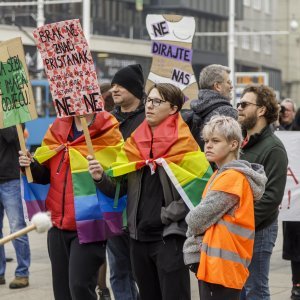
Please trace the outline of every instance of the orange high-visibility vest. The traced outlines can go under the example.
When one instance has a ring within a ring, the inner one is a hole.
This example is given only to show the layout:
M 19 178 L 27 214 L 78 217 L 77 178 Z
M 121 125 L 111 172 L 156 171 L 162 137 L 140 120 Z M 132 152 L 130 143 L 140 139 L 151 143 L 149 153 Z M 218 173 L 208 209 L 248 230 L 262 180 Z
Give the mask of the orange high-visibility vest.
M 255 232 L 253 192 L 247 179 L 243 174 L 235 170 L 231 169 L 223 172 L 219 175 L 215 172 L 207 184 L 203 194 L 204 198 L 208 190 L 225 192 L 239 197 L 239 204 L 235 211 L 233 216 L 226 214 L 215 224 L 210 227 L 205 233 L 201 250 L 199 268 L 197 274 L 197 278 L 206 282 L 217 284 L 230 288 L 238 289 L 242 289 L 249 274 L 248 267 L 252 258 Z

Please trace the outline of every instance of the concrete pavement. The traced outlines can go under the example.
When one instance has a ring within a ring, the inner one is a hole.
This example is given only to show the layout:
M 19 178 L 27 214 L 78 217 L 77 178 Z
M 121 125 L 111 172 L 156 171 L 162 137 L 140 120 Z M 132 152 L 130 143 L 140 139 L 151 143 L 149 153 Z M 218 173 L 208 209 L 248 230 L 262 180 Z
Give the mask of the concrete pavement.
M 47 252 L 46 239 L 46 234 L 38 234 L 34 231 L 29 234 L 31 250 L 31 258 L 32 262 L 30 270 L 30 286 L 27 288 L 16 290 L 11 290 L 8 288 L 8 284 L 14 277 L 14 272 L 16 265 L 16 260 L 14 250 L 11 243 L 6 244 L 5 248 L 7 256 L 15 258 L 13 262 L 7 263 L 6 279 L 7 283 L 6 285 L 0 285 L 0 300 L 54 300 L 52 290 L 52 286 L 50 264 Z M 280 227 L 277 242 L 272 256 L 270 276 L 271 300 L 290 300 L 291 280 L 290 262 L 282 260 L 281 256 L 282 240 L 282 236 L 281 225 Z M 197 283 L 193 275 L 191 275 L 192 289 L 192 299 L 199 299 L 198 292 Z M 8 226 L 6 221 L 3 229 L 6 236 L 8 233 Z M 107 278 L 107 282 L 109 286 L 109 281 Z

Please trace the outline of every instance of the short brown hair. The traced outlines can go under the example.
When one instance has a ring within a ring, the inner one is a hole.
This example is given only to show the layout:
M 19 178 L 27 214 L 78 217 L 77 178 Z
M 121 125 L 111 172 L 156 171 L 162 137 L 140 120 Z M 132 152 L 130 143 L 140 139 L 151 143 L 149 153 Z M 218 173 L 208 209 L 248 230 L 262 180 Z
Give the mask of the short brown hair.
M 276 121 L 278 117 L 279 112 L 279 108 L 278 103 L 276 99 L 276 96 L 273 89 L 267 86 L 263 85 L 248 85 L 244 90 L 241 96 L 242 97 L 247 93 L 253 92 L 257 97 L 256 100 L 256 104 L 259 106 L 264 106 L 266 109 L 264 116 L 268 124 L 270 124 Z
M 182 107 L 185 100 L 185 96 L 181 90 L 177 87 L 175 85 L 168 83 L 157 83 L 152 86 L 148 91 L 148 96 L 152 89 L 156 88 L 163 99 L 171 103 L 171 106 L 175 106 L 179 107 L 177 111 L 180 111 Z

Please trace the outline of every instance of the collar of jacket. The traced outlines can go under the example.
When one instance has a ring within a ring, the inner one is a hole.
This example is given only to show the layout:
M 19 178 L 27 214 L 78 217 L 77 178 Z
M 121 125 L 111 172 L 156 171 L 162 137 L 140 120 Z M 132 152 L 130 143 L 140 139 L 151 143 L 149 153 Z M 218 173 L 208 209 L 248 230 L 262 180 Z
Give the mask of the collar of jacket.
M 119 122 L 121 122 L 127 119 L 140 113 L 144 113 L 145 109 L 144 104 L 141 102 L 139 106 L 136 109 L 136 110 L 129 112 L 122 112 L 120 106 L 116 106 L 112 112 L 112 113 L 116 118 Z
M 252 146 L 257 143 L 261 140 L 262 140 L 268 136 L 272 135 L 273 134 L 271 129 L 269 125 L 268 125 L 262 129 L 261 132 L 255 134 L 250 136 L 248 143 L 242 148 L 245 149 L 246 149 Z

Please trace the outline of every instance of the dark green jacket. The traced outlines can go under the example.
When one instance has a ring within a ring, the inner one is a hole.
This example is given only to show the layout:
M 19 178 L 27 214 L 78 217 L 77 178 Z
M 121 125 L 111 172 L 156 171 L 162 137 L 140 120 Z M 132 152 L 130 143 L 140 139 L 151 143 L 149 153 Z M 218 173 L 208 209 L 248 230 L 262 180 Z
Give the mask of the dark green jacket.
M 266 175 L 268 179 L 263 196 L 260 200 L 255 202 L 255 225 L 257 231 L 265 228 L 277 219 L 279 211 L 278 208 L 282 200 L 286 183 L 288 160 L 286 151 L 284 146 L 277 136 L 274 135 L 269 126 L 267 126 L 258 134 L 251 136 L 247 144 L 242 149 L 241 159 L 243 159 L 252 163 L 257 163 L 263 165 Z

